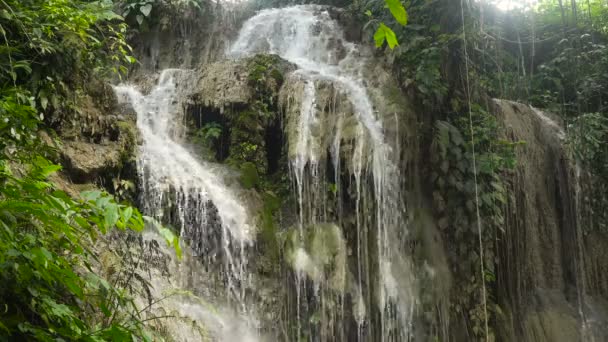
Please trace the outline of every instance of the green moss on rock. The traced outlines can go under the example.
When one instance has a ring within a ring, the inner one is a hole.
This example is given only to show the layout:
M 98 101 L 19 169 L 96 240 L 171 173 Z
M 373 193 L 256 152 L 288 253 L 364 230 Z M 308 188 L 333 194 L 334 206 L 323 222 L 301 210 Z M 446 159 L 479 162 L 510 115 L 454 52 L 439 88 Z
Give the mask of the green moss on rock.
M 259 175 L 255 164 L 250 162 L 245 162 L 240 166 L 241 174 L 240 181 L 242 185 L 245 189 L 251 189 L 255 187 L 259 184 Z

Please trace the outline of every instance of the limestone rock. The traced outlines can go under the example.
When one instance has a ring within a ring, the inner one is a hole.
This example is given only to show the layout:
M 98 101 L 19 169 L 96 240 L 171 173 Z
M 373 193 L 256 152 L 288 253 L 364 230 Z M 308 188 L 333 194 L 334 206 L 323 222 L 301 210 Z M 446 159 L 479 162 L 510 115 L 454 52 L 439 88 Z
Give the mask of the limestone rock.
M 62 152 L 67 168 L 75 180 L 79 180 L 83 181 L 92 180 L 96 177 L 104 174 L 102 173 L 118 168 L 121 164 L 121 159 L 122 149 L 120 144 L 113 142 L 102 144 L 89 143 L 81 141 L 66 141 Z
M 236 60 L 226 60 L 210 64 L 203 68 L 199 79 L 191 96 L 194 102 L 210 107 L 223 108 L 231 106 L 238 107 L 245 107 L 252 103 L 257 89 L 252 81 L 255 81 L 256 73 L 261 71 L 256 68 L 261 67 L 267 69 L 261 70 L 262 74 L 275 69 L 281 75 L 289 72 L 293 70 L 294 66 L 276 56 L 268 55 L 259 55 L 251 58 L 247 58 Z M 274 77 L 267 77 L 272 75 L 258 75 L 266 84 L 277 95 L 279 85 Z M 265 59 L 262 64 L 257 62 L 261 59 Z
M 568 341 L 605 340 L 608 336 L 608 306 L 605 295 L 606 280 L 594 274 L 605 274 L 608 257 L 604 249 L 595 248 L 606 241 L 605 235 L 595 234 L 584 236 L 583 227 L 577 213 L 581 208 L 577 207 L 577 190 L 581 185 L 577 175 L 577 167 L 566 148 L 565 133 L 558 119 L 549 114 L 523 104 L 502 100 L 494 100 L 494 111 L 502 128 L 504 140 L 526 142 L 516 149 L 517 166 L 514 172 L 505 179 L 509 195 L 505 220 L 504 235 L 499 238 L 497 278 L 501 280 L 498 290 L 501 304 L 506 309 L 507 323 L 499 325 L 499 329 L 514 330 L 500 335 L 515 336 L 515 340 L 534 341 Z

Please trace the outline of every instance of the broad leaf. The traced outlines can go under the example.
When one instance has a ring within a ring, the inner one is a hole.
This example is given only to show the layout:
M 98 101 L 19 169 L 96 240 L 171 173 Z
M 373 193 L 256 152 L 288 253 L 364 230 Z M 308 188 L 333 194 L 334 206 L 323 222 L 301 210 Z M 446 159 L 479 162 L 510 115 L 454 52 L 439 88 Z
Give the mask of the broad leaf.
M 376 47 L 381 47 L 384 43 L 385 40 L 391 49 L 398 45 L 398 41 L 394 32 L 388 27 L 382 23 L 381 23 L 374 35 L 374 39 L 376 43 Z
M 141 7 L 140 8 L 140 12 L 146 17 L 148 17 L 150 15 L 152 8 L 152 4 L 147 4 Z
M 117 222 L 119 218 L 119 212 L 118 205 L 114 203 L 108 203 L 108 204 L 105 208 L 104 217 L 105 223 L 107 228 L 112 228 Z
M 390 11 L 396 20 L 396 21 L 402 25 L 407 25 L 408 19 L 407 11 L 405 9 L 400 0 L 385 0 L 385 2 Z
M 127 207 L 121 212 L 122 220 L 126 225 L 129 221 L 133 213 L 133 208 L 131 207 Z

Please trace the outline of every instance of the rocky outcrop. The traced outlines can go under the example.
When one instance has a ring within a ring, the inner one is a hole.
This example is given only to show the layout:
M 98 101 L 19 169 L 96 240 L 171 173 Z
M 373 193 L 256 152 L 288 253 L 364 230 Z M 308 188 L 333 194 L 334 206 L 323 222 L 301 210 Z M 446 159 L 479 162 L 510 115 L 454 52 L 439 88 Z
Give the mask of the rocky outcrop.
M 116 178 L 135 182 L 135 155 L 137 148 L 137 131 L 134 112 L 131 108 L 123 108 L 118 106 L 116 97 L 110 85 L 96 81 L 87 86 L 86 93 L 76 96 L 76 106 L 78 110 L 70 117 L 63 118 L 55 124 L 56 139 L 45 138 L 46 143 L 53 146 L 59 151 L 59 161 L 63 166 L 62 172 L 57 176 L 56 183 L 73 195 L 85 184 L 96 184 L 103 187 L 112 192 L 117 190 Z
M 582 226 L 579 214 L 585 210 L 580 206 L 581 186 L 580 171 L 565 147 L 565 133 L 559 121 L 548 114 L 522 104 L 501 100 L 494 100 L 494 108 L 505 138 L 512 141 L 522 141 L 526 143 L 517 149 L 517 166 L 514 173 L 506 179 L 509 194 L 506 210 L 505 226 L 498 242 L 497 287 L 498 300 L 503 312 L 502 322 L 498 324 L 499 334 L 506 341 L 599 341 L 608 339 L 608 298 L 604 281 L 593 276 L 598 270 L 586 265 L 608 265 L 608 254 L 596 247 L 607 240 L 603 234 L 593 233 L 593 228 Z
M 277 96 L 285 75 L 294 70 L 295 66 L 277 56 L 269 55 L 260 55 L 255 57 L 241 60 L 227 60 L 209 64 L 202 68 L 195 90 L 190 96 L 192 100 L 196 104 L 219 109 L 228 108 L 243 108 L 252 105 L 258 95 L 269 95 L 270 98 L 263 98 L 270 101 Z M 262 91 L 265 94 L 257 94 Z
M 61 148 L 61 152 L 66 168 L 72 181 L 79 183 L 94 182 L 99 177 L 105 177 L 111 174 L 120 172 L 120 170 L 125 164 L 133 161 L 136 145 L 133 127 L 125 122 L 118 123 L 119 131 L 119 136 L 117 140 L 113 141 L 109 139 L 98 143 L 94 143 L 78 140 L 69 141 L 71 140 L 64 141 Z
M 282 153 L 282 129 L 278 96 L 286 76 L 295 69 L 293 65 L 274 55 L 259 55 L 254 57 L 233 61 L 225 61 L 209 64 L 200 70 L 192 88 L 188 92 L 188 103 L 187 114 L 190 121 L 192 130 L 204 130 L 213 126 L 220 130 L 210 147 L 216 160 L 225 162 L 248 173 L 249 178 L 256 178 L 254 174 L 269 174 L 277 170 Z

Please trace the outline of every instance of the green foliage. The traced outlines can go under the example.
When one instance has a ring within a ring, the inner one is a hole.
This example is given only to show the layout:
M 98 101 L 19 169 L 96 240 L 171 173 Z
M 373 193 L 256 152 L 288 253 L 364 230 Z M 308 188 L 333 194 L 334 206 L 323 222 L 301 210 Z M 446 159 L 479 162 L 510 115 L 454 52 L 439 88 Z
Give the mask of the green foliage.
M 446 100 L 448 92 L 448 85 L 442 74 L 442 56 L 446 52 L 449 39 L 447 36 L 443 36 L 435 37 L 431 35 L 423 35 L 415 32 L 412 37 L 404 43 L 400 52 L 396 57 L 396 64 L 399 68 L 399 73 L 403 84 L 406 88 L 413 87 L 415 88 L 423 105 L 430 108 L 436 107 Z
M 597 174 L 608 180 L 608 152 L 606 151 L 608 144 L 608 115 L 597 113 L 588 113 L 580 116 L 573 120 L 568 128 L 568 143 L 577 158 Z
M 561 115 L 567 121 L 588 113 L 606 113 L 608 93 L 608 57 L 605 52 L 608 35 L 604 19 L 608 17 L 608 9 L 603 1 L 598 0 L 562 2 L 555 0 L 545 0 L 539 2 L 538 6 L 524 10 L 518 10 L 502 14 L 500 19 L 485 20 L 483 32 L 473 25 L 466 28 L 469 45 L 471 67 L 478 70 L 476 78 L 480 79 L 479 85 L 493 96 L 527 102 Z M 470 23 L 475 23 L 483 15 L 475 8 L 466 20 Z
M 450 242 L 449 252 L 458 262 L 454 264 L 456 268 L 455 295 L 451 303 L 453 311 L 458 313 L 467 310 L 471 327 L 477 336 L 483 336 L 483 326 L 484 314 L 479 297 L 481 281 L 478 276 L 470 276 L 479 273 L 479 258 L 477 242 L 479 236 L 477 228 L 477 206 L 475 193 L 477 185 L 482 235 L 485 247 L 486 282 L 490 287 L 494 280 L 493 257 L 493 242 L 504 223 L 504 206 L 507 201 L 507 193 L 502 181 L 504 174 L 510 172 L 516 166 L 515 149 L 520 143 L 513 143 L 498 139 L 498 127 L 495 117 L 476 105 L 472 105 L 472 112 L 477 169 L 474 168 L 468 115 L 461 115 L 454 113 L 448 117 L 449 121 L 437 121 L 433 140 L 431 161 L 434 168 L 430 179 L 434 186 L 433 199 L 440 229 Z M 494 309 L 490 304 L 490 316 Z
M 379 22 L 378 27 L 373 37 L 376 45 L 376 47 L 382 47 L 385 41 L 391 50 L 395 48 L 398 44 L 398 40 L 394 31 L 382 22 Z M 397 23 L 403 26 L 407 25 L 408 21 L 408 13 L 400 0 L 385 0 L 385 5 L 389 10 L 392 16 Z M 369 9 L 364 12 L 368 17 L 372 18 L 372 13 Z
M 266 81 L 273 80 L 279 84 L 283 82 L 284 78 L 277 65 L 281 62 L 280 58 L 275 55 L 258 54 L 251 59 L 248 66 L 249 68 L 249 73 L 248 78 L 249 84 L 255 87 L 257 91 L 264 91 L 267 86 Z
M 148 30 L 153 24 L 158 22 L 158 14 L 164 11 L 168 10 L 172 12 L 178 13 L 182 12 L 186 9 L 192 8 L 196 10 L 201 10 L 201 0 L 113 0 L 118 4 L 119 12 L 132 27 L 136 27 L 141 30 Z
M 98 191 L 82 193 L 82 199 L 74 199 L 56 189 L 47 178 L 61 168 L 48 161 L 50 149 L 41 143 L 37 134 L 44 121 L 53 122 L 75 112 L 73 99 L 91 79 L 127 72 L 126 65 L 134 62 L 124 36 L 127 26 L 112 12 L 112 1 L 50 0 L 3 0 L 0 5 L 0 35 L 3 41 L 0 53 L 0 211 L 0 301 L 3 305 L 0 315 L 0 340 L 41 340 L 45 341 L 70 340 L 102 341 L 151 340 L 145 331 L 141 311 L 136 308 L 129 290 L 117 283 L 112 284 L 99 273 L 96 248 L 107 248 L 107 240 L 101 237 L 115 231 L 142 231 L 145 221 L 137 210 L 117 202 L 107 194 Z M 128 184 L 118 181 L 115 188 L 119 194 Z M 165 234 L 177 249 L 176 238 Z M 138 276 L 131 273 L 129 278 Z
M 63 192 L 55 190 L 46 178 L 60 168 L 39 157 L 34 159 L 23 177 L 15 177 L 6 161 L 0 161 L 0 256 L 0 280 L 3 285 L 0 291 L 0 300 L 5 306 L 0 315 L 0 336 L 18 340 L 34 338 L 38 340 L 99 340 L 143 336 L 143 326 L 137 317 L 125 317 L 113 320 L 109 319 L 118 311 L 130 311 L 132 303 L 126 294 L 110 285 L 93 270 L 95 255 L 92 249 L 100 233 L 105 234 L 114 229 L 141 231 L 144 226 L 142 217 L 137 210 L 117 203 L 110 197 L 100 192 L 83 193 L 83 200 L 73 200 Z M 104 318 L 94 322 L 84 311 L 93 308 L 101 309 Z
M 408 19 L 408 14 L 400 0 L 385 0 L 386 5 L 395 19 L 398 23 L 404 26 L 407 25 Z
M 248 108 L 229 114 L 231 120 L 230 125 L 230 155 L 228 163 L 239 168 L 246 162 L 252 163 L 260 174 L 268 172 L 268 162 L 266 154 L 266 130 L 278 120 L 278 92 L 284 80 L 279 63 L 283 63 L 279 56 L 260 54 L 251 58 L 248 63 L 248 83 L 254 90 L 253 98 Z
M 260 242 L 264 245 L 263 249 L 267 258 L 269 258 L 274 267 L 279 260 L 279 254 L 280 252 L 277 238 L 278 230 L 278 226 L 276 222 L 275 216 L 281 207 L 281 203 L 278 197 L 271 191 L 267 191 L 263 193 L 263 207 L 260 213 L 260 224 L 261 228 L 260 237 Z
M 128 0 L 120 3 L 122 16 L 128 20 L 135 20 L 139 26 L 143 25 L 145 19 L 149 18 L 156 0 Z
M 608 57 L 605 52 L 606 45 L 594 42 L 591 34 L 573 35 L 566 39 L 562 39 L 556 46 L 554 57 L 539 66 L 538 72 L 532 79 L 532 93 L 529 100 L 536 105 L 548 108 L 567 117 L 577 116 L 584 112 L 602 109 L 601 104 L 602 99 L 608 97 Z
M 27 1 L 6 0 L 2 2 L 0 13 L 0 33 L 4 47 L 0 49 L 0 82 L 3 86 L 0 90 L 6 106 L 25 106 L 38 107 L 41 113 L 59 112 L 71 109 L 72 103 L 68 93 L 80 82 L 85 82 L 89 77 L 109 75 L 111 73 L 126 73 L 125 64 L 135 63 L 135 59 L 129 55 L 130 49 L 123 38 L 127 26 L 120 22 L 120 17 L 113 13 L 111 1 L 98 1 L 94 2 L 73 0 Z M 29 114 L 25 117 L 13 117 L 17 121 L 25 121 L 24 126 L 31 127 L 33 118 Z M 12 128 L 21 127 L 20 122 L 11 123 Z M 12 112 L 27 113 L 24 108 Z M 35 117 L 44 117 L 35 112 Z
M 217 141 L 221 136 L 223 128 L 219 123 L 214 122 L 210 122 L 205 125 L 199 130 L 196 133 L 196 139 L 202 144 L 208 146 L 213 143 Z

